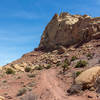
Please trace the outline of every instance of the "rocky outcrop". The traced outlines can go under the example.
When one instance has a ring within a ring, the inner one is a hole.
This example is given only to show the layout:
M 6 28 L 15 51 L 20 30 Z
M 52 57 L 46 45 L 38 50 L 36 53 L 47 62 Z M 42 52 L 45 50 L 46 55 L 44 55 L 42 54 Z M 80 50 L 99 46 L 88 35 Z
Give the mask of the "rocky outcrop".
M 68 13 L 61 13 L 60 16 L 57 14 L 55 14 L 51 21 L 49 23 L 46 27 L 41 38 L 40 44 L 37 50 L 50 50 L 48 51 L 55 49 L 60 47 L 58 46 L 68 46 L 78 43 L 83 43 L 95 38 L 100 38 L 100 20 L 99 16 L 98 18 L 93 18 L 87 15 L 82 16 L 80 15 L 71 15 Z
M 93 87 L 95 83 L 98 78 L 99 76 L 100 78 L 100 66 L 96 66 L 94 67 L 93 67 L 81 73 L 75 80 L 75 84 L 80 84 L 84 86 L 82 87 L 88 88 Z
M 0 95 L 0 100 L 5 100 L 5 98 L 1 96 Z

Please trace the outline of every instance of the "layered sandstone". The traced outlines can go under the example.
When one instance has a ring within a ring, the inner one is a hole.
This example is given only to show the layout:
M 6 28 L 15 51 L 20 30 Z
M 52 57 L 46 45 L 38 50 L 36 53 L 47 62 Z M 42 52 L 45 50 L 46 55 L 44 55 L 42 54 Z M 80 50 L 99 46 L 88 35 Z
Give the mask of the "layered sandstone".
M 46 27 L 41 38 L 40 44 L 38 48 L 38 49 L 43 50 L 53 50 L 57 48 L 59 48 L 59 46 L 68 46 L 78 43 L 83 43 L 95 38 L 100 38 L 100 20 L 99 16 L 98 18 L 93 18 L 87 15 L 82 15 L 84 16 L 78 15 L 72 15 L 68 13 L 61 13 L 60 15 L 56 14 L 54 16 L 47 26 Z

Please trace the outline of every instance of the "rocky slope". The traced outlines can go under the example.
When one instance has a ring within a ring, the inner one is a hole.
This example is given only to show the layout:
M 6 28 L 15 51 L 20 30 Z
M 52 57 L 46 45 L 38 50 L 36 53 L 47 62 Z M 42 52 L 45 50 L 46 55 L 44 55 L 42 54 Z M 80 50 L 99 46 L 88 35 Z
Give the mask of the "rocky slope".
M 100 100 L 100 67 L 100 28 L 99 21 L 100 23 L 100 18 L 93 18 L 87 15 L 82 16 L 80 15 L 71 15 L 67 13 L 61 13 L 59 17 L 57 14 L 56 14 L 47 26 L 41 38 L 40 44 L 38 48 L 34 49 L 36 50 L 26 54 L 25 54 L 19 59 L 8 64 L 1 68 L 0 69 L 0 100 Z

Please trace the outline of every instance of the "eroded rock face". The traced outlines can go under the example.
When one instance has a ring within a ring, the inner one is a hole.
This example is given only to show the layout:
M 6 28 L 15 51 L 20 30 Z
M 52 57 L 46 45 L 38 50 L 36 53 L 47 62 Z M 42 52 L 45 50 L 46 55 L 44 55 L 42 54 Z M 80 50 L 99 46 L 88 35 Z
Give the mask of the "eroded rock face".
M 39 49 L 52 50 L 57 48 L 62 45 L 64 46 L 68 46 L 81 42 L 81 43 L 86 42 L 92 39 L 93 38 L 100 38 L 100 18 L 91 18 L 90 16 L 86 15 L 83 16 L 79 15 L 71 15 L 68 13 L 61 13 L 60 16 L 56 14 L 55 15 L 46 27 L 41 38 L 40 44 L 38 48 Z

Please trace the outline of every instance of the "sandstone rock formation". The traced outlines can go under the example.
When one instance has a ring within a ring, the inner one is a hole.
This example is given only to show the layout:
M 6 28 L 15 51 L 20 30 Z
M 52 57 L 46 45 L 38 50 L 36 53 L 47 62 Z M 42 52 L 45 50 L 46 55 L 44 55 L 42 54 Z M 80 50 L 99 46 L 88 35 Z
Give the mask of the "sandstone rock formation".
M 95 83 L 97 79 L 100 75 L 100 66 L 97 66 L 93 67 L 83 72 L 75 79 L 75 83 L 78 84 L 80 84 L 86 87 L 87 88 L 94 86 Z
M 0 95 L 0 100 L 5 100 L 5 98 L 1 96 Z
M 98 18 L 93 18 L 87 15 L 82 16 L 80 15 L 72 15 L 68 13 L 61 13 L 60 16 L 57 14 L 55 14 L 51 21 L 49 23 L 46 27 L 41 38 L 40 44 L 37 50 L 39 49 L 40 50 L 50 50 L 48 51 L 55 49 L 60 47 L 58 46 L 68 46 L 78 43 L 83 43 L 95 38 L 100 38 L 100 20 L 99 16 Z

